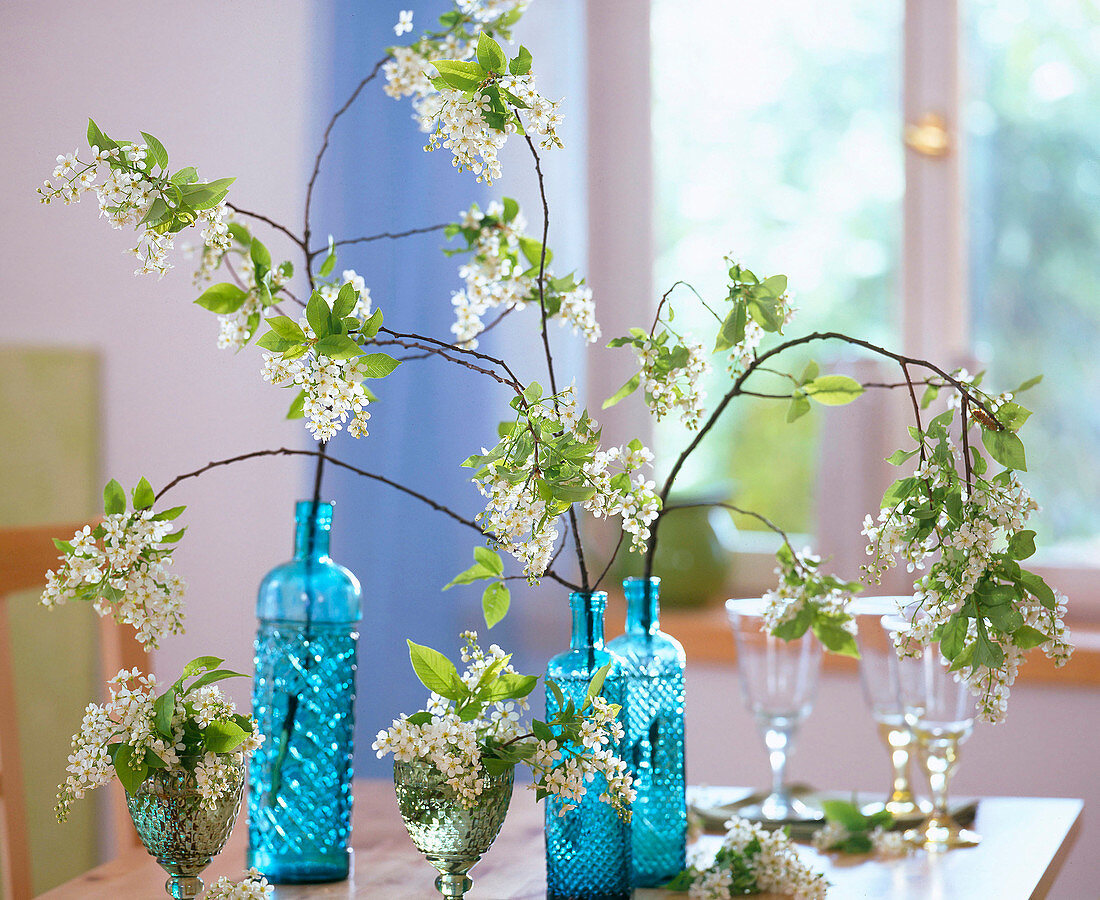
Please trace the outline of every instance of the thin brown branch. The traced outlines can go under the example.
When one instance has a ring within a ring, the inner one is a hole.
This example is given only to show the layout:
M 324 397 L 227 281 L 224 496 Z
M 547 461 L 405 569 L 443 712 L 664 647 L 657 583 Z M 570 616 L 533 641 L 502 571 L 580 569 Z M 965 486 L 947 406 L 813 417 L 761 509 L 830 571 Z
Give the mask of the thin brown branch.
M 332 130 L 339 119 L 354 103 L 365 86 L 376 77 L 390 56 L 388 55 L 376 63 L 370 73 L 362 79 L 343 105 L 333 115 L 329 121 L 323 135 L 322 145 L 316 156 L 311 176 L 308 183 L 305 202 L 303 239 L 300 244 L 306 255 L 307 273 L 313 287 L 312 261 L 316 253 L 309 250 L 310 239 L 312 235 L 310 220 L 313 193 L 324 155 L 328 148 Z
M 625 531 L 619 529 L 619 537 L 615 547 L 606 565 L 592 586 L 593 593 L 598 590 L 600 585 L 610 570 L 621 547 L 625 536 Z
M 227 202 L 226 206 L 235 213 L 264 222 L 271 227 L 281 232 L 294 242 L 296 246 L 303 250 L 307 249 L 305 241 L 294 233 L 288 228 L 280 223 L 262 214 L 247 210 Z
M 419 234 L 429 233 L 442 230 L 447 227 L 447 222 L 442 224 L 411 229 L 401 232 L 384 232 L 372 235 L 335 241 L 333 246 L 337 247 L 370 242 L 385 239 L 398 239 Z M 312 251 L 312 255 L 316 256 L 327 250 L 327 246 Z

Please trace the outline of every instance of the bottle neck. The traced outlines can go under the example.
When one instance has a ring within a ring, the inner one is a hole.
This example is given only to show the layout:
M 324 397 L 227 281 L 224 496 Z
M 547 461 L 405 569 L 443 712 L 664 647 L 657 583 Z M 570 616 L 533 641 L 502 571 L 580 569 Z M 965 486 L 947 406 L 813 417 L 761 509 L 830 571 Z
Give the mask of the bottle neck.
M 320 502 L 315 505 L 312 501 L 298 501 L 296 509 L 295 560 L 317 559 L 329 556 L 332 503 Z
M 627 604 L 626 617 L 626 633 L 645 634 L 655 634 L 660 631 L 659 616 L 659 600 L 660 578 L 654 577 L 647 580 L 640 578 L 627 578 L 623 584 Z
M 605 591 L 590 593 L 575 592 L 570 595 L 570 604 L 572 612 L 573 622 L 571 650 L 602 650 L 604 646 L 604 618 L 607 596 Z

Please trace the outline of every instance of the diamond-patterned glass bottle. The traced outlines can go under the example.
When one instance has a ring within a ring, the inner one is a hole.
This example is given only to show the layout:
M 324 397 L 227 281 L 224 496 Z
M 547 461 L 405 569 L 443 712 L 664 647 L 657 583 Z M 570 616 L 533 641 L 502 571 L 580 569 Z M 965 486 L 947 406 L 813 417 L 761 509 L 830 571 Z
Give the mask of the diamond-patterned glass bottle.
M 684 764 L 685 654 L 680 642 L 662 632 L 659 623 L 659 578 L 628 578 L 623 583 L 627 604 L 626 633 L 607 644 L 609 649 L 621 658 L 627 687 L 626 759 L 638 794 L 632 808 L 632 885 L 655 886 L 666 882 L 685 867 L 687 825 Z
M 275 883 L 310 883 L 343 880 L 349 874 L 352 797 L 354 710 L 360 592 L 359 582 L 352 573 L 329 558 L 329 544 L 332 504 L 302 501 L 297 504 L 295 558 L 271 571 L 260 584 L 252 710 L 266 741 L 252 756 L 249 775 L 249 862 Z
M 577 808 L 559 816 L 563 801 L 554 796 L 546 798 L 545 831 L 547 874 L 547 900 L 628 900 L 631 894 L 629 861 L 630 851 L 630 829 L 618 817 L 610 805 L 599 801 L 599 795 L 607 790 L 603 776 L 596 776 Z M 611 703 L 624 705 L 625 688 L 620 661 L 604 647 L 605 592 L 585 593 L 574 592 L 570 596 L 573 624 L 570 650 L 553 658 L 548 664 L 546 678 L 559 686 L 565 697 L 580 706 L 585 702 L 587 687 L 594 673 L 608 662 L 612 663 L 603 687 L 603 696 Z M 553 694 L 548 689 L 546 701 L 548 719 L 559 710 Z M 617 754 L 622 752 L 622 746 L 613 746 Z

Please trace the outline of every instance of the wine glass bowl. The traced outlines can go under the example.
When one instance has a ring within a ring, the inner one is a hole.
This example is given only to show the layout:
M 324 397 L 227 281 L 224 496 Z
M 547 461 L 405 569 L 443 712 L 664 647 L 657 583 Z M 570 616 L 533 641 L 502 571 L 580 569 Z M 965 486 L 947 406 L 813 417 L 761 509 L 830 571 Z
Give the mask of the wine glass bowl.
M 883 802 L 869 803 L 862 808 L 865 815 L 885 809 L 898 819 L 926 814 L 931 811 L 931 804 L 916 798 L 910 783 L 910 762 L 915 749 L 913 734 L 905 718 L 905 711 L 900 692 L 898 661 L 891 637 L 882 625 L 882 617 L 896 614 L 912 602 L 912 596 L 859 597 L 850 608 L 858 623 L 857 641 L 860 653 L 859 669 L 862 692 L 879 734 L 890 756 L 893 772 L 891 789 Z
M 740 686 L 744 702 L 753 715 L 767 748 L 772 775 L 771 792 L 761 802 L 738 808 L 738 816 L 760 822 L 811 821 L 820 819 L 823 815 L 791 795 L 785 776 L 787 763 L 793 752 L 797 730 L 812 708 L 815 698 L 821 659 L 821 646 L 810 631 L 797 640 L 787 641 L 774 637 L 765 630 L 764 612 L 766 604 L 762 599 L 728 600 L 726 607 L 735 638 Z
M 936 641 L 925 647 L 921 656 L 898 658 L 899 686 L 905 709 L 905 718 L 912 731 L 921 761 L 928 775 L 933 801 L 933 809 L 918 827 L 905 832 L 906 840 L 929 851 L 940 852 L 953 848 L 975 846 L 981 841 L 980 835 L 959 825 L 950 814 L 948 808 L 948 790 L 950 779 L 958 763 L 960 748 L 973 730 L 974 702 L 967 685 L 955 677 L 942 657 Z M 882 619 L 883 627 L 893 635 L 906 631 L 910 624 L 903 618 L 888 616 Z

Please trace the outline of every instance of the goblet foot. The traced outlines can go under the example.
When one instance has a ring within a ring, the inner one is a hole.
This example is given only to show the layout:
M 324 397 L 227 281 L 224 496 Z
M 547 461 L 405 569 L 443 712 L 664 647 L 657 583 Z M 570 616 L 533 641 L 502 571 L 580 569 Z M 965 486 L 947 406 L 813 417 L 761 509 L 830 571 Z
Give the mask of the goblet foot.
M 203 878 L 196 876 L 174 875 L 165 882 L 165 889 L 168 894 L 177 900 L 192 900 L 201 894 L 204 886 Z
M 861 812 L 865 815 L 872 815 L 884 810 L 890 812 L 897 820 L 919 816 L 928 816 L 932 810 L 932 804 L 926 799 L 911 799 L 905 800 L 891 799 L 886 802 L 878 801 L 866 804 L 861 807 Z
M 440 894 L 448 898 L 463 898 L 465 894 L 472 886 L 472 880 L 464 874 L 458 873 L 445 873 L 436 878 L 435 885 Z
M 758 803 L 751 804 L 737 809 L 736 814 L 742 818 L 763 823 L 779 823 L 791 821 L 817 821 L 824 818 L 822 811 L 812 807 L 784 792 L 771 794 Z
M 931 814 L 919 827 L 905 831 L 903 837 L 907 842 L 931 852 L 941 852 L 954 848 L 978 846 L 982 838 L 976 832 L 963 828 L 951 816 Z

